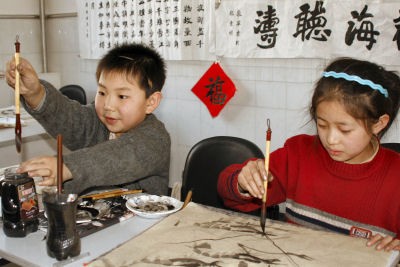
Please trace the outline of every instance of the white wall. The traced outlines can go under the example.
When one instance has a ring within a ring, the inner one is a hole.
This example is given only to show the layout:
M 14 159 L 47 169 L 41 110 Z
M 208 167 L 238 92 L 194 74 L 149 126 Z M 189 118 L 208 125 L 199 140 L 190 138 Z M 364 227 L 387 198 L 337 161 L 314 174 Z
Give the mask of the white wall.
M 221 65 L 237 86 L 236 95 L 222 111 L 219 116 L 213 119 L 204 105 L 191 91 L 192 87 L 213 62 L 203 61 L 167 61 L 168 77 L 164 91 L 164 99 L 156 113 L 160 119 L 164 121 L 172 137 L 172 157 L 170 177 L 170 185 L 180 180 L 186 156 L 190 148 L 201 139 L 217 135 L 230 135 L 246 138 L 256 143 L 264 151 L 266 118 L 270 119 L 273 133 L 271 148 L 273 150 L 281 146 L 286 138 L 298 133 L 314 133 L 313 123 L 306 124 L 308 120 L 308 106 L 314 81 L 318 79 L 323 68 L 327 62 L 319 59 L 237 59 L 221 58 Z M 88 91 L 89 101 L 93 100 L 96 88 L 95 76 L 96 60 L 84 60 L 79 58 L 77 23 L 77 17 L 48 19 L 46 24 L 47 32 L 48 71 L 61 73 L 61 85 L 72 83 L 80 84 Z M 41 69 L 39 21 L 34 20 L 24 21 L 0 20 L 0 28 L 2 35 L 0 42 L 0 61 L 12 56 L 15 34 L 19 32 L 29 39 L 24 41 L 23 53 L 37 68 Z M 75 0 L 46 0 L 46 14 L 68 13 L 76 11 Z M 384 141 L 400 142 L 398 119 Z M 2 3 L 2 10 L 11 9 L 15 5 L 24 3 L 28 0 L 17 0 Z M 1 106 L 9 94 L 0 81 Z M 400 65 L 386 67 L 400 71 Z

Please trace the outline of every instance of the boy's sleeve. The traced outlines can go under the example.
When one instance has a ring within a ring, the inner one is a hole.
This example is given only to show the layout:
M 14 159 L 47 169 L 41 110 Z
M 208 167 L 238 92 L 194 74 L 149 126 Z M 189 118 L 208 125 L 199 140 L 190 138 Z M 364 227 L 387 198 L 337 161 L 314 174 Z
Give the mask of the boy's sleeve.
M 63 134 L 63 143 L 68 149 L 73 150 L 88 146 L 94 145 L 99 138 L 99 134 L 101 133 L 103 138 L 107 133 L 105 127 L 101 125 L 98 119 L 93 105 L 82 105 L 78 102 L 70 99 L 63 95 L 49 83 L 41 79 L 41 83 L 44 87 L 46 91 L 46 96 L 40 106 L 35 109 L 31 109 L 22 98 L 22 103 L 27 112 L 41 124 L 48 134 L 55 138 L 59 134 Z
M 127 133 L 116 139 L 106 141 L 90 147 L 84 148 L 74 151 L 69 154 L 64 156 L 64 162 L 72 173 L 73 179 L 65 183 L 65 187 L 68 191 L 78 193 L 87 188 L 98 185 L 117 185 L 130 183 L 145 179 L 148 181 L 152 179 L 151 183 L 154 190 L 168 188 L 168 174 L 170 159 L 170 141 L 168 133 L 160 125 L 150 124 L 144 128 L 136 129 L 132 133 Z

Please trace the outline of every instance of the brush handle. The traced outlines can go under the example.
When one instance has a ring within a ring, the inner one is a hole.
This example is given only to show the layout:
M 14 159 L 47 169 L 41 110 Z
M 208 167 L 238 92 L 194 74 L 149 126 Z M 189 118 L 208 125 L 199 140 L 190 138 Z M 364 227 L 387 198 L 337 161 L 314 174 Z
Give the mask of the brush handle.
M 189 190 L 187 194 L 182 207 L 180 208 L 182 209 L 186 207 L 188 205 L 192 198 L 192 195 L 193 191 L 191 190 Z
M 60 133 L 57 137 L 57 191 L 60 195 L 62 192 L 63 174 L 63 165 L 62 146 L 62 136 Z
M 260 223 L 263 233 L 265 234 L 266 213 L 267 190 L 268 186 L 268 178 L 269 168 L 270 148 L 271 134 L 272 132 L 270 126 L 270 121 L 268 118 L 267 121 L 266 142 L 265 161 L 265 169 L 267 176 L 264 180 L 263 183 L 264 193 L 262 197 L 262 203 L 260 219 Z
M 18 40 L 18 36 L 17 36 L 15 44 L 15 64 L 16 68 L 15 83 L 15 110 L 16 114 L 20 114 L 20 74 L 17 68 L 20 62 L 20 44 Z
M 21 128 L 20 111 L 20 74 L 17 68 L 20 62 L 20 44 L 18 40 L 19 38 L 17 34 L 15 45 L 15 69 L 16 74 L 15 75 L 15 112 L 16 116 L 15 129 L 15 140 L 17 152 L 19 153 L 21 152 L 22 140 L 21 134 L 22 130 Z
M 264 194 L 262 200 L 264 204 L 266 201 L 267 195 L 268 179 L 269 167 L 270 149 L 270 145 L 272 132 L 270 126 L 270 121 L 271 120 L 267 119 L 267 124 L 266 139 L 266 143 L 265 162 L 265 170 L 267 174 L 267 176 L 263 183 L 264 189 Z
M 111 192 L 107 193 L 107 192 L 97 194 L 97 195 L 95 194 L 89 197 L 93 200 L 104 199 L 106 198 L 117 197 L 129 194 L 136 194 L 141 193 L 144 191 L 139 189 L 134 189 L 132 190 L 123 190 L 119 192 Z M 81 197 L 84 198 L 86 197 Z

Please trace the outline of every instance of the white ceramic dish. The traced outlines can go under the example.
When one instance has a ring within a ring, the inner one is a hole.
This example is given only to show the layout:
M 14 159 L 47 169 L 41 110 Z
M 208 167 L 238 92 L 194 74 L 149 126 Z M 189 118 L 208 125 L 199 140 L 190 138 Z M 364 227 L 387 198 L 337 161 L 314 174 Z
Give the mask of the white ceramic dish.
M 126 200 L 126 204 L 127 208 L 137 215 L 146 218 L 159 218 L 173 213 L 179 210 L 182 206 L 183 202 L 171 197 L 166 196 L 162 196 L 142 194 L 144 195 L 134 196 Z

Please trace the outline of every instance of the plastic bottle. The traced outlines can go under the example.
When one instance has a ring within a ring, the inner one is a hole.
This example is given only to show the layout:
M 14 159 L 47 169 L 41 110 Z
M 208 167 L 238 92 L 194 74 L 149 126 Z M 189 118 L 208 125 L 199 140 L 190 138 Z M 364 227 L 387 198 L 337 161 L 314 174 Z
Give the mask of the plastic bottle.
M 38 216 L 39 214 L 38 199 L 33 178 L 29 177 L 27 173 L 16 173 L 14 168 L 5 169 L 4 178 L 1 182 L 1 197 L 2 207 L 3 229 L 5 234 L 10 237 L 24 237 L 28 234 L 38 230 L 39 222 Z

